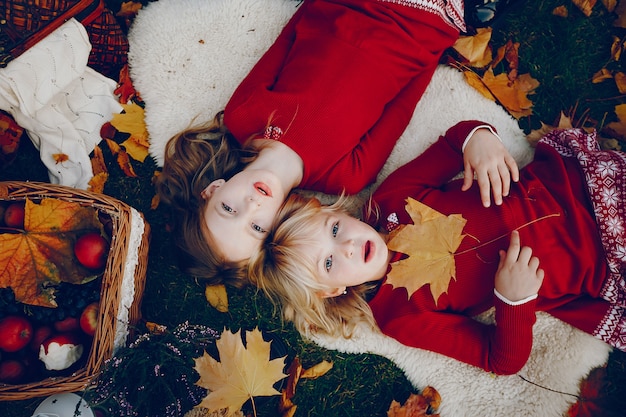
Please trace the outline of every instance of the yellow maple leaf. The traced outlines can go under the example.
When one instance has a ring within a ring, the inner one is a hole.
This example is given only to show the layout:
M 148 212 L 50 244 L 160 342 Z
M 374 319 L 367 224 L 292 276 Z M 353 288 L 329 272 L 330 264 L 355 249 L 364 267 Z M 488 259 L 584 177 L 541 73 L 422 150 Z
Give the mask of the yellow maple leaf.
M 144 109 L 140 106 L 133 102 L 129 104 L 122 104 L 124 111 L 118 114 L 114 114 L 110 122 L 111 125 L 120 132 L 129 133 L 130 137 L 122 143 L 129 155 L 134 159 L 138 161 L 143 162 L 147 156 L 149 148 L 148 133 L 144 118 Z
M 246 346 L 244 347 L 241 336 L 241 330 L 234 333 L 224 331 L 216 344 L 219 353 L 220 361 L 218 362 L 205 352 L 202 357 L 194 359 L 195 363 L 195 369 L 201 377 L 195 384 L 210 391 L 198 406 L 213 410 L 227 409 L 227 417 L 237 412 L 247 400 L 257 396 L 267 396 L 280 395 L 273 385 L 287 376 L 283 373 L 286 356 L 270 360 L 270 342 L 264 341 L 261 332 L 256 328 L 251 331 L 246 331 Z
M 206 285 L 205 290 L 205 297 L 210 305 L 220 312 L 228 312 L 228 298 L 225 286 L 224 284 L 219 284 L 215 285 Z
M 476 35 L 472 36 L 462 36 L 454 43 L 453 47 L 458 53 L 468 60 L 470 66 L 479 68 L 487 66 L 492 61 L 492 52 L 489 43 L 491 39 L 492 32 L 492 28 L 479 28 Z
M 446 216 L 413 199 L 409 198 L 407 202 L 406 209 L 414 224 L 410 225 L 404 225 L 394 231 L 390 236 L 388 247 L 392 250 L 408 255 L 408 258 L 392 263 L 392 268 L 387 277 L 387 282 L 394 287 L 403 287 L 407 289 L 409 296 L 424 285 L 429 284 L 432 295 L 436 303 L 441 294 L 447 291 L 451 279 L 456 279 L 456 274 L 454 254 L 465 236 L 461 234 L 466 222 L 462 216 L 457 214 Z

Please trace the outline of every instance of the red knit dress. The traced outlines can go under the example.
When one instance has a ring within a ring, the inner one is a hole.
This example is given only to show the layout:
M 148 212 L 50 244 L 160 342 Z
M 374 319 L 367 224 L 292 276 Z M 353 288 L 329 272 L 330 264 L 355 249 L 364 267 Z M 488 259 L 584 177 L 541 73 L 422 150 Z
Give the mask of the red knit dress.
M 476 182 L 469 191 L 461 191 L 462 180 L 449 181 L 463 169 L 462 143 L 473 128 L 483 123 L 472 121 L 461 123 L 451 129 L 420 156 L 391 174 L 376 191 L 373 198 L 382 211 L 378 220 L 369 221 L 376 227 L 390 230 L 400 224 L 410 224 L 411 220 L 404 208 L 409 196 L 446 215 L 461 214 L 467 221 L 463 231 L 466 235 L 455 254 L 456 280 L 451 280 L 447 291 L 435 303 L 428 284 L 420 288 L 409 298 L 404 288 L 392 289 L 391 284 L 384 284 L 369 303 L 382 332 L 407 345 L 434 351 L 499 374 L 514 374 L 526 363 L 532 346 L 532 331 L 536 310 L 545 311 L 622 349 L 626 346 L 625 324 L 623 302 L 606 296 L 610 273 L 605 249 L 581 166 L 576 157 L 563 157 L 553 146 L 543 141 L 537 146 L 534 161 L 521 170 L 519 182 L 512 185 L 510 193 L 501 206 L 483 207 Z M 518 305 L 510 305 L 494 295 L 494 279 L 499 259 L 498 250 L 508 248 L 511 230 L 519 230 L 522 246 L 531 246 L 546 274 L 537 299 Z M 495 325 L 483 325 L 471 317 L 495 306 Z M 616 158 L 624 160 L 618 178 L 626 176 L 626 154 L 621 153 Z M 621 261 L 622 275 L 626 261 L 625 256 Z M 619 282 L 619 273 L 613 277 Z
M 304 175 L 300 187 L 330 193 L 356 193 L 374 180 L 411 118 L 416 105 L 430 81 L 443 52 L 456 41 L 462 21 L 462 1 L 426 0 L 390 1 L 372 0 L 305 0 L 274 43 L 238 87 L 225 107 L 224 122 L 239 142 L 244 143 L 252 137 L 265 137 L 282 141 L 293 149 L 304 160 Z

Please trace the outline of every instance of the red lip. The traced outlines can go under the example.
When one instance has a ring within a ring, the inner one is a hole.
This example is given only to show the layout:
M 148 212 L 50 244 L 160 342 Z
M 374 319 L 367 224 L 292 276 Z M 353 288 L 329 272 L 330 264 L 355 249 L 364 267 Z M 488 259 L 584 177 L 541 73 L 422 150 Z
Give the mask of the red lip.
M 272 193 L 271 190 L 265 183 L 261 182 L 255 182 L 254 185 L 255 188 L 260 195 L 272 197 Z
M 374 252 L 374 248 L 371 241 L 368 240 L 364 245 L 363 250 L 364 254 L 363 258 L 366 263 L 372 258 Z

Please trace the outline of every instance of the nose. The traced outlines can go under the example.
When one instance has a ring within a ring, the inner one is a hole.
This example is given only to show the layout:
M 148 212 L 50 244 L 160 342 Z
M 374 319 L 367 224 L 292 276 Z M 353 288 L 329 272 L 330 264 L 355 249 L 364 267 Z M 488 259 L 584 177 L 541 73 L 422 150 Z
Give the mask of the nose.
M 261 200 L 259 196 L 257 195 L 252 194 L 248 196 L 247 201 L 252 205 L 258 207 L 261 205 Z
M 353 256 L 354 252 L 354 240 L 352 239 L 347 239 L 349 240 L 345 240 L 342 244 L 342 251 L 347 258 L 351 258 Z

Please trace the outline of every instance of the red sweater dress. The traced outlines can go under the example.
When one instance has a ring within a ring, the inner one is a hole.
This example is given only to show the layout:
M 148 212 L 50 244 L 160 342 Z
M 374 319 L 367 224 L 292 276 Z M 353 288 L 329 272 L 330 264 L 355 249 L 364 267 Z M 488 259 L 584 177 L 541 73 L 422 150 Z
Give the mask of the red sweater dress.
M 300 187 L 330 193 L 356 193 L 373 181 L 410 120 L 416 105 L 430 81 L 442 54 L 459 36 L 458 26 L 462 26 L 462 0 L 409 0 L 400 2 L 375 0 L 305 0 L 273 44 L 238 87 L 225 107 L 224 123 L 241 144 L 254 137 L 265 137 L 282 141 L 293 149 L 304 160 L 304 175 Z
M 593 335 L 611 307 L 610 303 L 600 297 L 603 284 L 609 273 L 605 254 L 580 165 L 575 158 L 564 158 L 553 148 L 543 143 L 537 146 L 534 161 L 521 170 L 519 182 L 512 185 L 510 193 L 501 206 L 483 207 L 476 182 L 469 191 L 461 191 L 462 180 L 449 181 L 463 169 L 462 143 L 473 128 L 484 123 L 471 121 L 461 123 L 451 129 L 420 156 L 391 174 L 376 191 L 373 198 L 381 210 L 379 220 L 370 220 L 372 226 L 389 230 L 398 225 L 413 223 L 404 208 L 409 196 L 446 215 L 461 214 L 467 221 L 463 231 L 466 235 L 457 251 L 465 254 L 455 256 L 457 280 L 451 280 L 447 291 L 435 303 L 428 285 L 421 287 L 409 299 L 404 288 L 392 289 L 391 284 L 383 284 L 370 303 L 377 322 L 384 333 L 407 345 L 434 351 L 499 374 L 514 374 L 526 363 L 532 346 L 532 331 L 536 310 L 545 311 Z M 519 229 L 522 246 L 531 246 L 546 274 L 537 299 L 518 305 L 507 304 L 494 295 L 494 280 L 499 260 L 498 251 L 509 247 L 510 231 Z M 495 320 L 498 326 L 482 324 L 471 318 L 495 305 Z

